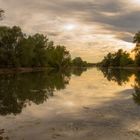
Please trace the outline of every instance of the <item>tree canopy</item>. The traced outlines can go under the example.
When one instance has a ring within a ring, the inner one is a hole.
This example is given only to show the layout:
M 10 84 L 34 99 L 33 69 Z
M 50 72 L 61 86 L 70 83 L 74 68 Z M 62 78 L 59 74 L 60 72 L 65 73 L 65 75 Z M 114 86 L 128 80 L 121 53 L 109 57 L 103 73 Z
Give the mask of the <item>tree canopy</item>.
M 71 56 L 69 52 L 69 51 L 66 50 L 65 46 L 57 45 L 56 47 L 53 42 L 54 41 L 49 41 L 49 40 L 46 36 L 42 34 L 38 34 L 30 35 L 29 36 L 22 32 L 21 28 L 17 26 L 9 27 L 5 26 L 1 26 L 0 29 L 0 67 L 43 67 L 47 66 L 54 67 L 58 69 L 68 67 L 70 64 L 71 60 Z
M 120 48 L 117 52 L 113 53 L 108 53 L 104 58 L 101 63 L 101 66 L 106 67 L 120 67 L 129 66 L 133 64 L 133 61 L 131 57 L 130 58 L 130 54 L 125 51 L 124 51 L 121 49 Z

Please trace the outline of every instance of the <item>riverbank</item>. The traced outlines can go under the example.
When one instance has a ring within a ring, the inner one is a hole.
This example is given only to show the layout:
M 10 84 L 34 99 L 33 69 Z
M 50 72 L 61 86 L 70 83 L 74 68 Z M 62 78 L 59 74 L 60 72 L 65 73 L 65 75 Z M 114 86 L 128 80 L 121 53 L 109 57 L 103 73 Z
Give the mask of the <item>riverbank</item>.
M 20 68 L 0 68 L 0 74 L 16 73 L 21 73 L 36 72 L 48 70 L 52 70 L 55 68 L 47 67 L 36 67 L 30 68 L 32 67 L 25 67 L 27 68 L 23 67 L 18 67 Z M 140 67 L 100 67 L 98 68 L 113 69 L 123 69 L 126 70 L 124 69 L 129 70 L 140 70 Z M 87 69 L 92 68 L 94 67 L 71 67 L 74 69 L 86 69 L 89 68 Z
M 22 73 L 35 72 L 39 72 L 49 70 L 56 70 L 55 68 L 51 67 L 21 67 L 17 68 L 0 68 L 0 74 L 4 74 L 15 73 Z M 88 69 L 93 67 L 77 67 L 73 66 L 75 67 L 72 66 L 68 68 L 67 69 L 71 70 L 69 69 L 78 70 L 76 69 L 80 70 L 78 69 L 85 70 L 88 68 Z M 62 70 L 58 70 L 59 71 L 63 71 L 66 69 L 60 69 Z
M 140 67 L 99 67 L 99 68 L 112 69 L 120 69 L 133 70 L 140 70 Z
M 22 73 L 35 72 L 47 70 L 50 70 L 54 68 L 44 67 L 39 67 L 29 68 L 25 68 L 21 67 L 19 68 L 0 68 L 0 74 L 4 74 L 17 73 Z

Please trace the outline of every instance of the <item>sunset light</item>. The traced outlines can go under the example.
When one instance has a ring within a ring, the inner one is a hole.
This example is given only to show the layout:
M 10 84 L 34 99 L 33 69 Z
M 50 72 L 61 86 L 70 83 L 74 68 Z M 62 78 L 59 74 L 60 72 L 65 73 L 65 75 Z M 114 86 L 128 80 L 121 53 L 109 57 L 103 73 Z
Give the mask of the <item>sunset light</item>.
M 140 140 L 140 0 L 0 0 L 0 140 Z
M 66 24 L 65 26 L 64 24 L 64 29 L 67 31 L 71 31 L 75 29 L 76 29 L 76 25 L 74 24 Z

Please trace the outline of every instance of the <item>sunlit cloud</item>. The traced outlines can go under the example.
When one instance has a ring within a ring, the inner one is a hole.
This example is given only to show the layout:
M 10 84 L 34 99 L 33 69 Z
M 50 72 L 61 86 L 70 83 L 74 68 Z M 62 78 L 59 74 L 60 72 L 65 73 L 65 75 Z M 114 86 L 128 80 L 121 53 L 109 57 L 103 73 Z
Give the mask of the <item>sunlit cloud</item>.
M 71 31 L 75 29 L 76 29 L 76 25 L 71 23 L 64 25 L 64 29 L 67 31 Z
M 85 0 L 87 1 L 79 0 L 43 0 L 23 0 L 0 0 L 0 8 L 5 9 L 5 15 L 4 19 L 0 24 L 3 25 L 7 25 L 11 26 L 16 25 L 21 26 L 24 32 L 31 34 L 37 33 L 37 32 L 45 34 L 52 40 L 54 40 L 56 44 L 66 45 L 72 54 L 72 57 L 79 56 L 91 62 L 96 62 L 101 60 L 105 54 L 106 54 L 110 51 L 114 51 L 120 48 L 122 48 L 130 51 L 134 46 L 131 42 L 132 42 L 133 34 L 139 30 L 140 20 L 140 4 L 139 0 L 115 0 Z

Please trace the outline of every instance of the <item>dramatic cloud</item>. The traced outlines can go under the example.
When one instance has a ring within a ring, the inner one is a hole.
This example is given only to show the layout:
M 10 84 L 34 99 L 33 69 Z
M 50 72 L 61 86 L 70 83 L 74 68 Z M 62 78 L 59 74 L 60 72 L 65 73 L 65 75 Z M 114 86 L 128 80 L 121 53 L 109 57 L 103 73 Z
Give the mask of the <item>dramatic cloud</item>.
M 120 48 L 122 48 L 130 50 L 133 46 L 131 42 L 134 34 L 136 32 L 139 30 L 140 20 L 140 0 L 97 0 L 85 0 L 87 1 L 79 0 L 23 0 L 0 0 L 0 8 L 5 9 L 5 17 L 3 21 L 1 21 L 1 25 L 8 25 L 10 26 L 17 25 L 21 26 L 24 32 L 31 34 L 38 32 L 46 34 L 50 37 L 48 38 L 55 40 L 56 44 L 62 44 L 66 45 L 71 52 L 73 57 L 80 56 L 87 60 L 94 62 L 101 60 L 104 55 L 110 51 L 114 51 Z

